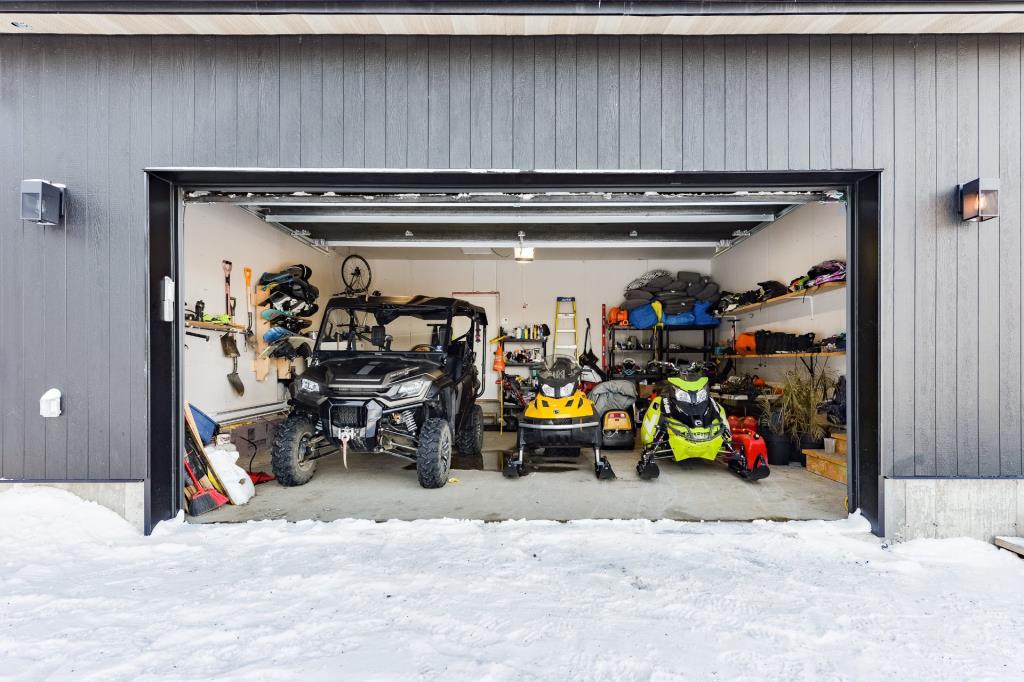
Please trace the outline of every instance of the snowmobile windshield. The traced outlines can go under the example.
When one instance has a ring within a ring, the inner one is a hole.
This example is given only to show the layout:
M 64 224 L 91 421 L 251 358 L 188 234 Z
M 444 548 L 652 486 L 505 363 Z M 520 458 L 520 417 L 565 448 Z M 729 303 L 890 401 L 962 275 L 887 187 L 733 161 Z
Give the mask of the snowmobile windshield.
M 581 369 L 573 360 L 565 356 L 554 356 L 546 359 L 538 375 L 542 395 L 553 398 L 569 397 L 574 393 L 581 375 Z
M 670 388 L 668 397 L 673 411 L 690 416 L 698 417 L 706 413 L 710 397 L 707 378 L 702 376 L 692 381 L 687 377 L 673 379 L 669 381 Z

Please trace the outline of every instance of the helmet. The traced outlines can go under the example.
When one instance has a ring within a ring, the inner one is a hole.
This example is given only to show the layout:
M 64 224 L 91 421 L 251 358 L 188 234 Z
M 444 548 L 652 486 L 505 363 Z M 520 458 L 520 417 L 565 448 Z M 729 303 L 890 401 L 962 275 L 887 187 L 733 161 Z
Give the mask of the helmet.
M 569 357 L 564 355 L 556 355 L 546 358 L 538 376 L 541 394 L 550 398 L 568 398 L 576 391 L 581 375 L 581 367 Z

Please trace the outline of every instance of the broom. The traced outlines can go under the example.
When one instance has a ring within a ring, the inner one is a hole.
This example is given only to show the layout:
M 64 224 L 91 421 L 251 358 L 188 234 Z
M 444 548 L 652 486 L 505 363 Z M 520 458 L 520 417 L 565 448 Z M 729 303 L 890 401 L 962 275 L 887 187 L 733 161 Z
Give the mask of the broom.
M 184 464 L 186 470 L 191 480 L 196 491 L 192 496 L 189 506 L 189 513 L 193 516 L 198 516 L 218 508 L 228 503 L 228 498 L 222 494 L 213 489 L 204 489 L 197 478 L 186 457 Z

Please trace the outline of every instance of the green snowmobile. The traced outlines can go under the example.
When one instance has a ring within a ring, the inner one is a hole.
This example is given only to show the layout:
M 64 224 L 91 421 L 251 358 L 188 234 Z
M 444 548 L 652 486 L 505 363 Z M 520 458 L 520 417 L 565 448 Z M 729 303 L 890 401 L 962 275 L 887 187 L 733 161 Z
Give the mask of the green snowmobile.
M 759 480 L 769 476 L 766 449 L 763 440 L 755 433 L 746 432 L 733 434 L 724 410 L 710 397 L 708 377 L 703 363 L 692 363 L 678 375 L 668 378 L 652 401 L 644 416 L 641 426 L 641 455 L 636 467 L 638 475 L 645 480 L 657 478 L 660 473 L 656 460 L 670 458 L 677 462 L 689 459 L 719 460 L 725 463 L 731 471 L 748 480 Z

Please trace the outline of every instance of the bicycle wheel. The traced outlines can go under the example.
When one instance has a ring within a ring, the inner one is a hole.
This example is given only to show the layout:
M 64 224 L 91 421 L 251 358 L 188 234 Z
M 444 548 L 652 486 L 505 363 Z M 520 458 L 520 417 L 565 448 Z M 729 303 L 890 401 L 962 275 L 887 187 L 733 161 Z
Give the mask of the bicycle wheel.
M 345 294 L 357 294 L 365 292 L 369 290 L 372 279 L 372 275 L 370 267 L 365 259 L 361 256 L 353 254 L 346 257 L 343 262 L 341 270 L 342 280 L 346 288 Z

